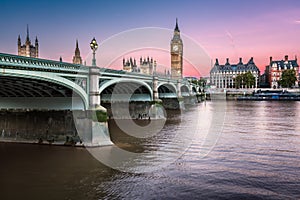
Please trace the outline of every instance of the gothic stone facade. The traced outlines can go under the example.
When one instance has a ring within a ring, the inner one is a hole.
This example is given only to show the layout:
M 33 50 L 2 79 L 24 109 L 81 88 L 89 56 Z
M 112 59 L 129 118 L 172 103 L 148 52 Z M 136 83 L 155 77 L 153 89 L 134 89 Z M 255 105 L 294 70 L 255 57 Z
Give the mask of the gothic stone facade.
M 18 37 L 18 44 L 17 42 L 18 48 L 18 55 L 20 56 L 33 57 L 38 58 L 39 56 L 39 46 L 37 37 L 36 36 L 35 42 L 35 46 L 32 45 L 29 36 L 29 30 L 27 25 L 27 34 L 25 44 L 22 45 L 20 35 Z
M 78 40 L 76 40 L 76 42 L 75 55 L 73 57 L 73 63 L 76 64 L 82 64 L 82 59 L 80 55 L 80 51 L 78 45 Z
M 170 44 L 171 60 L 171 78 L 174 79 L 182 79 L 183 73 L 183 44 L 182 40 L 180 36 L 180 31 L 178 25 L 177 19 L 176 18 L 176 23 L 174 31 L 173 37 Z
M 156 61 L 151 58 L 147 57 L 147 59 L 145 58 L 140 57 L 140 65 L 138 66 L 137 67 L 136 60 L 131 58 L 126 60 L 124 58 L 123 61 L 123 70 L 125 71 L 132 72 L 136 72 L 144 74 L 152 75 L 156 74 Z

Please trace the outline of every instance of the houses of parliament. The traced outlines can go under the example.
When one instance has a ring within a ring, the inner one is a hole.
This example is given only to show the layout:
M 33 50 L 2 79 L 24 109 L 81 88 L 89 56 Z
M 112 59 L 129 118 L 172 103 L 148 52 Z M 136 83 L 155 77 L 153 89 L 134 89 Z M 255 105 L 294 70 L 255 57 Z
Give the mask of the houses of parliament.
M 183 44 L 182 40 L 180 36 L 180 32 L 177 19 L 176 18 L 176 22 L 174 30 L 173 36 L 170 43 L 171 65 L 171 79 L 182 79 L 183 71 Z M 146 59 L 140 59 L 140 67 L 137 67 L 136 62 L 131 59 L 126 62 L 123 58 L 123 69 L 124 71 L 144 73 L 145 74 L 152 75 L 156 74 L 156 61 L 148 58 Z M 31 42 L 29 35 L 29 29 L 27 24 L 27 33 L 25 42 L 22 46 L 20 34 L 18 37 L 17 45 L 18 47 L 18 55 L 21 56 L 39 58 L 39 43 L 36 35 L 34 46 Z M 80 55 L 80 52 L 78 44 L 78 40 L 76 40 L 75 54 L 73 57 L 73 63 L 82 65 L 82 59 Z M 63 58 L 60 58 L 61 63 Z
M 180 36 L 180 30 L 178 25 L 178 21 L 176 18 L 176 22 L 174 30 L 173 36 L 170 43 L 171 65 L 171 78 L 174 79 L 182 79 L 183 77 L 183 44 L 182 40 Z M 140 66 L 138 67 L 136 63 L 136 59 L 131 59 L 133 58 L 127 59 L 127 62 L 124 58 L 123 61 L 123 70 L 125 71 L 132 72 L 136 72 L 151 75 L 157 74 L 156 69 L 157 65 L 155 60 L 147 58 L 147 59 L 141 57 L 140 60 Z M 167 75 L 166 73 L 165 71 L 165 75 Z
M 18 55 L 21 56 L 31 57 L 38 58 L 39 56 L 39 46 L 37 37 L 36 36 L 35 42 L 35 46 L 32 45 L 29 36 L 29 29 L 27 24 L 27 34 L 25 44 L 22 45 L 20 35 L 18 37 L 18 43 L 17 41 L 18 49 Z
M 39 56 L 39 43 L 36 35 L 35 44 L 35 45 L 32 44 L 29 35 L 29 29 L 27 24 L 27 33 L 25 42 L 22 46 L 20 34 L 18 37 L 17 45 L 18 47 L 18 55 L 21 56 L 38 58 Z M 75 54 L 73 57 L 73 63 L 76 64 L 82 64 L 82 59 L 80 55 L 80 52 L 78 44 L 78 40 L 76 40 L 76 43 Z M 60 58 L 60 61 L 62 61 L 62 58 Z

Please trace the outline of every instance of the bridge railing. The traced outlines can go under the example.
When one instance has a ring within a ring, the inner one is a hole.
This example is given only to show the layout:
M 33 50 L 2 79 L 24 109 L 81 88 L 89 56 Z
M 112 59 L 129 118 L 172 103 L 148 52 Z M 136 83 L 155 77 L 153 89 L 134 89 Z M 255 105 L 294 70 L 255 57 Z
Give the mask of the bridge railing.
M 9 54 L 0 53 L 0 63 L 3 65 L 7 65 L 17 67 L 25 67 L 42 68 L 56 70 L 65 70 L 69 71 L 69 70 L 73 71 L 78 70 L 88 70 L 88 67 L 82 65 L 67 63 L 58 61 L 48 60 L 37 58 L 28 57 L 20 56 Z

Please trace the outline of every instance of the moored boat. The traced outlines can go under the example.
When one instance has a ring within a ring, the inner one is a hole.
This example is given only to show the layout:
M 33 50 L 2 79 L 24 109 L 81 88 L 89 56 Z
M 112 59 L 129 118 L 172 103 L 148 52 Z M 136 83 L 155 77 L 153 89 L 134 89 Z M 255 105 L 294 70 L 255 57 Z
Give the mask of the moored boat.
M 236 99 L 239 100 L 244 100 L 261 101 L 300 101 L 300 94 L 298 93 L 294 93 L 283 90 L 278 91 L 263 91 L 263 92 L 259 90 L 259 91 L 253 93 L 252 96 L 241 96 Z

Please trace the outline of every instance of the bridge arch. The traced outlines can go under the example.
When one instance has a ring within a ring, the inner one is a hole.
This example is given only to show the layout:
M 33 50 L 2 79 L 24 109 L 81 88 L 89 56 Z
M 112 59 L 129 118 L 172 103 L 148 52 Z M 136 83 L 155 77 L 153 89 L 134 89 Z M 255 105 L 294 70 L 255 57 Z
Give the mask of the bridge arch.
M 57 75 L 54 73 L 49 74 L 49 71 L 46 75 L 46 72 L 39 72 L 12 70 L 7 70 L 6 69 L 5 74 L 0 74 L 0 76 L 7 77 L 20 78 L 24 78 L 30 80 L 39 80 L 63 86 L 71 90 L 77 94 L 78 95 L 79 95 L 82 100 L 85 107 L 85 109 L 87 109 L 89 104 L 88 101 L 88 94 L 84 91 L 85 90 L 75 83 L 67 79 Z M 29 89 L 28 91 L 32 93 L 34 91 Z M 38 93 L 42 91 L 40 91 L 35 92 Z
M 177 92 L 177 88 L 175 84 L 170 82 L 162 82 L 158 84 L 158 88 L 160 88 L 162 85 L 166 86 L 176 93 Z
M 148 91 L 149 97 L 150 98 L 143 97 L 143 99 L 139 98 L 137 98 L 134 100 L 141 101 L 152 101 L 153 99 L 153 91 L 151 87 L 145 82 L 139 80 L 135 80 L 124 78 L 120 79 L 113 79 L 106 82 L 102 85 L 101 85 L 99 90 L 99 94 L 105 95 L 103 92 L 107 93 L 106 95 L 111 95 L 113 91 L 115 85 L 120 83 L 121 84 L 119 89 L 124 90 L 118 92 L 128 92 L 125 94 L 133 94 L 133 96 L 136 92 L 136 89 L 138 89 L 138 95 L 147 94 Z M 127 86 L 126 84 L 127 82 Z
M 177 92 L 176 85 L 172 83 L 160 83 L 157 90 L 159 94 L 159 98 L 177 98 Z
M 181 95 L 184 97 L 186 97 L 190 95 L 189 87 L 187 85 L 183 85 L 180 87 Z
M 189 87 L 185 85 L 182 85 L 180 89 L 182 93 L 183 92 L 189 92 Z

